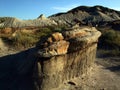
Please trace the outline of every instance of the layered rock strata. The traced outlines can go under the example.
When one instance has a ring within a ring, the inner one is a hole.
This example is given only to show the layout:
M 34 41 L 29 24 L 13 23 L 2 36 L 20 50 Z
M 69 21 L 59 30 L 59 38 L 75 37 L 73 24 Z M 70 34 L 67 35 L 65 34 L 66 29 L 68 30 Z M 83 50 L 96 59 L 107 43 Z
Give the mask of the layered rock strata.
M 59 85 L 77 77 L 81 77 L 83 75 L 87 75 L 87 72 L 90 70 L 94 63 L 94 61 L 96 54 L 96 50 L 98 39 L 101 34 L 101 33 L 94 28 L 88 27 L 75 27 L 70 29 L 64 30 L 60 33 L 58 32 L 54 33 L 51 35 L 42 39 L 41 40 L 38 44 L 37 47 L 39 50 L 37 54 L 38 58 L 38 61 L 35 68 L 34 76 L 35 84 L 37 88 L 37 90 L 51 90 L 54 88 L 60 87 L 59 86 Z
M 112 22 L 116 20 L 120 20 L 120 12 L 109 8 L 97 5 L 98 6 L 91 6 L 93 7 L 85 6 L 79 6 L 68 11 L 64 13 L 61 13 L 55 14 L 51 16 L 49 16 L 49 18 L 55 20 L 55 22 L 57 22 L 59 24 L 66 24 L 72 26 L 70 25 L 74 25 L 79 22 L 79 23 L 89 25 L 93 24 L 91 25 L 96 26 L 100 26 L 108 22 Z
M 23 28 L 30 27 L 28 28 L 35 27 L 39 27 L 48 26 L 57 25 L 57 23 L 55 21 L 48 18 L 43 15 L 39 15 L 41 16 L 36 19 L 30 20 L 22 20 L 12 17 L 0 17 L 0 28 Z

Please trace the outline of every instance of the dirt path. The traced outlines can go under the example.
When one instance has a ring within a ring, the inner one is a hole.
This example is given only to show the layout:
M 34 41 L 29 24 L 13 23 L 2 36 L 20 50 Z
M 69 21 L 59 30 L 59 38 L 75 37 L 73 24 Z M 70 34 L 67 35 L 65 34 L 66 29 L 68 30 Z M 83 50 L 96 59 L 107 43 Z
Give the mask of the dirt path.
M 93 71 L 92 75 L 90 77 L 87 81 L 86 83 L 88 87 L 88 89 L 86 90 L 120 90 L 120 76 L 116 74 L 117 73 L 110 71 L 112 70 L 106 69 L 106 67 L 99 64 L 98 64 L 94 67 L 95 69 Z
M 69 83 L 66 84 L 66 83 L 60 86 L 59 88 L 53 90 L 120 90 L 120 66 L 119 68 L 120 62 L 120 58 L 97 58 L 94 66 L 91 72 L 92 74 L 89 75 L 89 77 L 75 78 L 77 79 L 71 80 L 72 83 L 71 84 Z

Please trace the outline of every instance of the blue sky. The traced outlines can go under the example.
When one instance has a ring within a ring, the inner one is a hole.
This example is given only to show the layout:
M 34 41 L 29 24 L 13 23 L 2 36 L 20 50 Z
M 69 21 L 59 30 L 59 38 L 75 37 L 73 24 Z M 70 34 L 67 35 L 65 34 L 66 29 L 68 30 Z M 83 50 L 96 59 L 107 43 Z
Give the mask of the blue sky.
M 47 16 L 60 12 L 64 12 L 69 10 L 75 7 L 83 5 L 88 6 L 100 5 L 111 8 L 115 9 L 120 11 L 120 0 L 0 0 L 0 17 L 8 16 L 12 17 L 16 17 L 22 19 L 33 19 L 37 18 L 40 14 L 45 14 Z

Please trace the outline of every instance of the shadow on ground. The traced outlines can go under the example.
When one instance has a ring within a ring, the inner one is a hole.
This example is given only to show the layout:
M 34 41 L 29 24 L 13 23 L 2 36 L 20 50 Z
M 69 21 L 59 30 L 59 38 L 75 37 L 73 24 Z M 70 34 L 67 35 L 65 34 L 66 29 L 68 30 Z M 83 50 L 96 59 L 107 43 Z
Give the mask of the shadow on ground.
M 34 65 L 35 65 L 36 59 L 33 54 L 34 54 L 35 50 L 36 52 L 35 48 L 34 48 L 24 51 L 21 52 L 16 54 L 4 56 L 5 57 L 0 57 L 0 90 L 33 90 L 34 86 L 33 88 L 34 85 L 33 84 L 32 74 Z
M 120 75 L 120 57 L 119 56 L 113 57 L 112 56 L 102 57 L 99 56 L 99 52 L 97 52 L 97 58 L 95 62 L 96 62 L 96 64 L 104 66 L 106 70 L 107 69 L 110 70 L 110 71 L 116 73 L 114 74 Z
M 105 68 L 108 69 L 113 72 L 114 72 L 118 75 L 120 75 L 120 65 L 117 66 L 113 66 Z
M 108 69 L 114 72 L 116 71 L 120 71 L 120 65 L 116 66 L 109 67 L 105 68 Z

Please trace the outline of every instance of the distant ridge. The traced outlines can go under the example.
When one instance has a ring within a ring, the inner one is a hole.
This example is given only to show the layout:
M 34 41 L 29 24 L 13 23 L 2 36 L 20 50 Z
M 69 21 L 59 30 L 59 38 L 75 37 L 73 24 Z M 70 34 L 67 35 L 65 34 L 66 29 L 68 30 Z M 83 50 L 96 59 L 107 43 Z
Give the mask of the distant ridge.
M 47 18 L 48 17 L 44 17 L 46 16 L 42 14 L 36 19 L 30 20 L 22 20 L 12 17 L 0 17 L 0 27 L 27 27 L 31 26 L 31 27 L 48 26 L 61 24 L 68 25 L 72 25 L 70 26 L 77 24 L 75 23 L 80 23 L 88 25 L 89 24 L 95 25 L 99 25 L 107 22 L 112 22 L 117 20 L 118 22 L 120 19 L 120 11 L 119 11 L 105 7 L 98 5 L 96 6 L 91 7 L 89 6 L 80 6 L 72 9 L 65 13 L 59 13 L 52 15 Z
M 60 13 L 56 14 L 50 16 L 49 18 L 55 20 L 57 22 L 61 21 L 68 24 L 75 24 L 77 20 L 78 21 L 87 23 L 91 22 L 92 23 L 98 23 L 102 22 L 111 21 L 120 20 L 120 11 L 119 11 L 105 7 L 97 5 L 98 6 L 89 7 L 91 6 L 80 6 L 68 11 L 69 12 L 64 13 Z
M 57 25 L 57 23 L 53 20 L 47 19 L 49 18 L 43 19 L 44 18 L 39 19 L 41 18 L 30 20 L 22 20 L 12 17 L 0 17 L 0 27 L 24 27 L 33 26 L 37 27 L 42 26 Z

